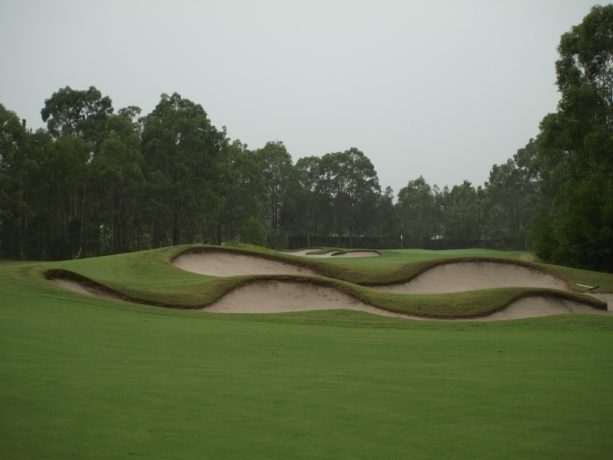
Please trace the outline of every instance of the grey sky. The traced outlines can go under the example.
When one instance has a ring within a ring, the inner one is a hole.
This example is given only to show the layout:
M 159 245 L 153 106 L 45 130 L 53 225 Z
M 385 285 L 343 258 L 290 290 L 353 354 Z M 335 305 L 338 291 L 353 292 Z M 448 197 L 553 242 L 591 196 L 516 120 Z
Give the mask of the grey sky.
M 78 90 L 94 85 L 113 100 L 115 109 L 138 104 L 146 114 L 154 108 L 162 92 L 176 92 L 202 105 L 216 127 L 226 126 L 229 134 L 256 149 L 269 140 L 282 140 L 295 158 L 358 147 L 372 159 L 383 186 L 391 185 L 396 192 L 410 179 L 423 175 L 429 183 L 453 185 L 467 179 L 478 185 L 486 180 L 492 164 L 503 162 L 537 133 L 539 120 L 557 106 L 554 65 L 559 36 L 581 21 L 595 2 L 578 0 L 368 1 L 233 1 L 64 1 L 0 0 L 0 38 L 3 66 L 0 75 L 0 102 L 36 127 L 42 126 L 40 111 L 46 98 L 66 84 Z

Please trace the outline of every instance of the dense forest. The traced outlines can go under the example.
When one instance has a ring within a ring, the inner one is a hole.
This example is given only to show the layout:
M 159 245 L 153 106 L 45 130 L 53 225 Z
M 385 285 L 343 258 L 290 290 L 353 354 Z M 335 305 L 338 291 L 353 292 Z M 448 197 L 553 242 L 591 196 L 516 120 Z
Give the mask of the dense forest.
M 427 183 L 422 176 L 411 179 L 396 195 L 390 187 L 382 189 L 374 166 L 366 154 L 354 146 L 344 151 L 300 158 L 296 163 L 281 141 L 272 141 L 254 150 L 214 126 L 201 105 L 175 94 L 163 94 L 152 112 L 143 116 L 139 107 L 114 108 L 111 99 L 94 87 L 84 90 L 61 88 L 46 100 L 40 113 L 47 129 L 29 130 L 17 115 L 0 104 L 0 251 L 4 257 L 23 259 L 57 259 L 101 255 L 192 242 L 220 243 L 233 240 L 281 248 L 317 246 L 442 248 L 476 246 L 515 249 L 530 247 L 545 261 L 613 271 L 613 5 L 594 7 L 581 24 L 562 36 L 556 68 L 560 100 L 557 112 L 546 115 L 541 123 L 539 133 L 505 163 L 492 166 L 488 181 L 480 187 L 467 182 L 443 188 Z

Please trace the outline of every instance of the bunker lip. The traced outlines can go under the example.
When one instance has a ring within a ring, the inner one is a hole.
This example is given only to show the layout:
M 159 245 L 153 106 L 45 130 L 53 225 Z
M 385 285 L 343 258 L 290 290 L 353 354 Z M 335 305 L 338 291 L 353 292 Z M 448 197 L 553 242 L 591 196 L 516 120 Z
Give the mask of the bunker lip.
M 62 269 L 53 269 L 44 271 L 43 275 L 47 280 L 58 286 L 71 291 L 96 297 L 152 306 L 179 309 L 189 309 L 194 307 L 180 305 L 135 297 L 115 290 L 105 285 L 71 271 Z
M 420 266 L 410 276 L 389 282 L 365 282 L 360 284 L 377 290 L 390 292 L 422 294 L 448 293 L 500 287 L 540 287 L 563 290 L 569 290 L 570 282 L 565 276 L 547 270 L 535 264 L 520 260 L 513 260 L 483 257 L 462 257 L 464 258 L 444 259 L 415 264 Z M 444 273 L 446 271 L 453 273 Z
M 255 252 L 238 248 L 221 248 L 204 246 L 189 248 L 172 258 L 171 263 L 178 268 L 190 272 L 211 276 L 244 276 L 264 274 L 272 275 L 285 274 L 301 274 L 320 275 L 317 267 L 303 263 L 298 259 L 279 258 L 271 254 Z
M 606 310 L 606 305 L 595 299 L 585 298 L 585 303 L 580 302 L 570 294 L 555 291 L 540 293 L 528 292 L 515 297 L 510 303 L 486 314 L 467 316 L 418 315 L 413 313 L 388 310 L 367 303 L 335 286 L 332 280 L 312 278 L 295 279 L 290 276 L 264 277 L 265 276 L 239 279 L 216 300 L 208 305 L 188 305 L 172 304 L 136 298 L 116 291 L 104 285 L 67 270 L 49 270 L 43 275 L 55 284 L 78 293 L 104 298 L 154 306 L 178 309 L 199 309 L 204 312 L 233 314 L 240 313 L 271 313 L 297 311 L 351 309 L 391 317 L 419 320 L 436 320 L 449 321 L 472 320 L 480 321 L 489 320 L 507 320 L 561 314 L 572 312 L 593 313 L 605 313 L 597 310 Z M 285 301 L 282 295 L 270 296 L 262 296 L 261 290 L 253 292 L 252 286 L 269 286 L 283 286 L 281 294 L 286 293 Z M 232 311 L 232 300 L 238 298 L 249 298 L 250 305 L 238 304 L 239 308 Z M 524 299 L 539 299 L 538 304 L 519 307 L 515 304 Z M 298 284 L 301 290 L 297 295 L 291 291 Z M 287 295 L 287 287 L 291 288 L 289 301 Z M 69 280 L 59 284 L 58 280 Z

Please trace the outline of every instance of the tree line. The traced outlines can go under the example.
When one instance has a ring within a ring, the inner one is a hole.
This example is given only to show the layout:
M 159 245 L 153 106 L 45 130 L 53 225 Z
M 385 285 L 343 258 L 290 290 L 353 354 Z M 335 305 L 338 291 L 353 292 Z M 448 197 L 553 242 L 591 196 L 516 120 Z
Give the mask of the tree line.
M 164 95 L 151 113 L 141 118 L 139 108 L 129 107 L 115 111 L 109 98 L 93 87 L 77 91 L 65 86 L 47 99 L 41 113 L 48 127 L 33 132 L 25 128 L 17 115 L 0 106 L 0 122 L 2 127 L 0 169 L 2 175 L 1 222 L 2 251 L 5 256 L 19 258 L 64 258 L 106 254 L 200 241 L 214 243 L 235 240 L 284 248 L 298 241 L 308 247 L 316 240 L 350 247 L 368 237 L 377 246 L 423 247 L 432 238 L 464 240 L 507 239 L 520 246 L 524 244 L 529 213 L 520 214 L 525 203 L 511 200 L 509 191 L 523 187 L 523 196 L 537 197 L 537 190 L 514 160 L 492 169 L 491 181 L 478 188 L 467 182 L 449 189 L 429 185 L 422 177 L 412 180 L 395 195 L 389 187 L 382 191 L 374 164 L 355 146 L 344 151 L 300 158 L 295 164 L 283 143 L 275 140 L 254 151 L 213 126 L 201 106 L 176 94 Z
M 613 271 L 613 129 L 612 104 L 613 6 L 594 7 L 584 21 L 562 37 L 556 67 L 561 98 L 557 112 L 544 117 L 539 134 L 505 163 L 493 166 L 486 184 L 477 187 L 466 181 L 453 187 L 430 185 L 422 176 L 410 180 L 396 195 L 390 187 L 382 189 L 374 166 L 366 154 L 354 146 L 344 151 L 300 158 L 294 163 L 283 142 L 272 141 L 254 150 L 213 125 L 202 106 L 177 94 L 163 94 L 152 112 L 143 116 L 139 107 L 114 108 L 111 99 L 94 87 L 84 90 L 61 88 L 45 101 L 40 114 L 47 127 L 32 132 L 17 115 L 0 105 L 0 251 L 4 257 L 23 259 L 58 259 L 100 255 L 194 242 L 218 243 L 235 240 L 279 248 L 319 245 L 397 247 L 430 247 L 489 246 L 519 249 L 529 247 L 546 261 Z

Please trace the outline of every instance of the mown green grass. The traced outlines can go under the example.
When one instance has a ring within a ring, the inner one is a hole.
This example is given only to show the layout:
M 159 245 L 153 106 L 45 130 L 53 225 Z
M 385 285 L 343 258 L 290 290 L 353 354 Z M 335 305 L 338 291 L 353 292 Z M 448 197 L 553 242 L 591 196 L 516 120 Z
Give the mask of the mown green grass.
M 613 400 L 607 397 L 613 372 L 609 351 L 613 341 L 613 321 L 609 318 L 577 316 L 486 324 L 412 322 L 349 312 L 322 312 L 280 315 L 230 316 L 201 314 L 92 299 L 59 290 L 40 292 L 37 279 L 22 280 L 3 271 L 0 314 L 1 404 L 0 446 L 5 458 L 161 458 L 607 458 L 612 448 Z
M 219 315 L 166 309 L 86 297 L 54 287 L 41 277 L 40 263 L 0 264 L 0 452 L 9 459 L 208 458 L 502 458 L 609 458 L 613 447 L 613 398 L 608 397 L 613 377 L 613 317 L 570 315 L 527 320 L 485 323 L 412 321 L 344 311 L 325 311 L 270 315 Z M 158 289 L 155 284 L 179 282 L 188 288 L 203 277 L 168 268 L 163 261 L 177 249 L 42 265 L 75 270 L 118 287 L 134 282 L 141 270 L 153 279 L 139 280 L 142 289 Z M 156 279 L 162 269 L 169 280 Z

